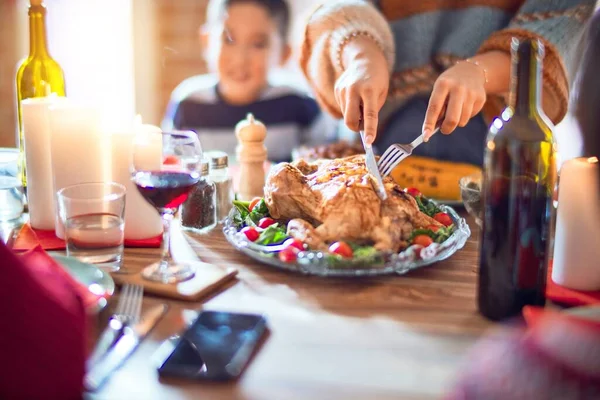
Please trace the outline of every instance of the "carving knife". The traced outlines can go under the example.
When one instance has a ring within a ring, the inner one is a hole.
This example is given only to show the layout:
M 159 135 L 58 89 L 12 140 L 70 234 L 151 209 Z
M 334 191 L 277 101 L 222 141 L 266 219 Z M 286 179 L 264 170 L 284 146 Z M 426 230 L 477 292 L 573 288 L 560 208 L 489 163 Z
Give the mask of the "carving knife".
M 120 367 L 163 316 L 169 307 L 165 304 L 161 304 L 152 307 L 142 315 L 141 321 L 130 326 L 126 325 L 123 329 L 123 333 L 116 343 L 101 360 L 92 367 L 87 373 L 85 379 L 85 386 L 87 391 L 96 391 L 102 386 L 113 372 Z
M 379 171 L 373 150 L 372 146 L 366 143 L 364 130 L 360 130 L 360 134 L 365 152 L 365 158 L 367 170 L 369 174 L 374 178 L 371 180 L 375 190 L 381 200 L 386 200 L 387 196 L 381 175 Z

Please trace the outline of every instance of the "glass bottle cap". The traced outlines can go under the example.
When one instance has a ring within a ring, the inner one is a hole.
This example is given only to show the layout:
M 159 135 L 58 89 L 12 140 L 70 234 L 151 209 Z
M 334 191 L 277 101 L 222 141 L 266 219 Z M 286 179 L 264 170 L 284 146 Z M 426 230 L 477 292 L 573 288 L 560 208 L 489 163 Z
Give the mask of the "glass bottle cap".
M 211 154 L 211 168 L 214 169 L 218 169 L 227 168 L 228 166 L 228 157 L 226 153 L 222 152 L 216 152 Z
M 201 176 L 205 176 L 209 175 L 209 162 L 207 161 L 202 161 L 201 164 Z

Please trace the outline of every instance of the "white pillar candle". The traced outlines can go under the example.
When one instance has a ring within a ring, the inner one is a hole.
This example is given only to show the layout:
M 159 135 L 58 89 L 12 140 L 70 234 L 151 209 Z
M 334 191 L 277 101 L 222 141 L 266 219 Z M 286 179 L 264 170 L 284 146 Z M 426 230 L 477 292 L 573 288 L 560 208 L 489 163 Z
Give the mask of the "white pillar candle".
M 598 222 L 600 218 L 600 198 L 598 184 L 598 161 L 596 157 L 588 159 L 579 158 L 566 161 L 562 166 L 560 176 L 552 278 L 554 282 L 563 286 L 578 290 L 600 290 L 600 237 L 598 233 Z
M 21 102 L 24 133 L 24 139 L 27 175 L 27 193 L 30 225 L 35 229 L 48 230 L 55 230 L 55 193 L 53 189 L 53 183 L 51 157 L 51 137 L 49 117 L 49 107 L 60 102 L 67 102 L 66 98 L 52 95 L 45 97 L 25 99 Z
M 55 193 L 62 188 L 75 184 L 95 182 L 104 182 L 109 180 L 110 154 L 108 150 L 108 136 L 104 134 L 100 126 L 101 120 L 99 110 L 70 103 L 50 106 L 51 148 L 54 189 Z M 59 238 L 64 239 L 64 229 L 56 212 L 56 221 L 55 232 Z
M 146 165 L 152 169 L 160 170 L 162 159 L 162 137 L 151 127 L 137 125 L 127 130 L 112 132 L 110 136 L 111 140 L 111 180 L 125 186 L 127 194 L 125 212 L 125 239 L 135 240 L 151 238 L 162 233 L 162 222 L 157 210 L 142 197 L 131 179 L 131 169 L 133 158 L 133 145 L 136 134 L 148 134 L 148 145 L 143 147 L 143 153 L 137 153 L 138 157 L 143 157 Z

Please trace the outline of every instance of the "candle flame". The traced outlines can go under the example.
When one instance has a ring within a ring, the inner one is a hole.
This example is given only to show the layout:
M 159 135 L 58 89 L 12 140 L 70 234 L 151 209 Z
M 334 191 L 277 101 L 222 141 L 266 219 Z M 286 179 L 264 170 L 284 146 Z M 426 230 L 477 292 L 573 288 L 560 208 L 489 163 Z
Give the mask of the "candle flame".
M 598 157 L 594 157 L 596 156 L 592 157 L 591 157 L 587 159 L 587 162 L 591 164 L 596 163 L 598 163 Z

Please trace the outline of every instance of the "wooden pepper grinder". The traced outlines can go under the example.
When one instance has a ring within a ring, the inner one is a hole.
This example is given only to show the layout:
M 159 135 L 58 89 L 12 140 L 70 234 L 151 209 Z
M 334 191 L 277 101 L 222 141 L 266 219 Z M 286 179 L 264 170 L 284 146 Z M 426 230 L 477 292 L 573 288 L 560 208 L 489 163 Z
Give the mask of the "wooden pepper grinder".
M 255 119 L 253 115 L 249 113 L 246 119 L 237 123 L 235 130 L 236 136 L 238 140 L 238 145 L 236 151 L 240 166 L 240 170 L 238 190 L 238 198 L 244 201 L 248 201 L 255 197 L 264 197 L 265 173 L 264 164 L 267 159 L 267 150 L 264 143 L 267 133 L 265 125 L 261 122 Z

